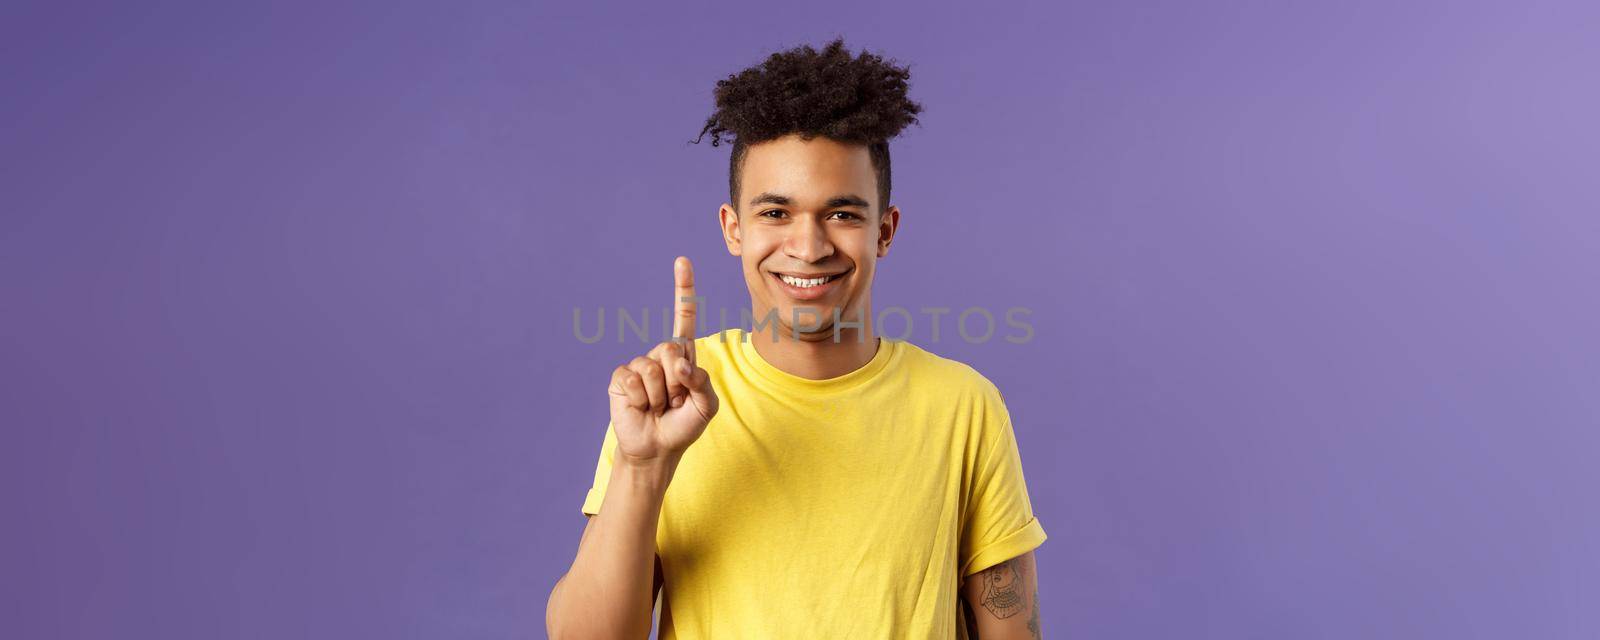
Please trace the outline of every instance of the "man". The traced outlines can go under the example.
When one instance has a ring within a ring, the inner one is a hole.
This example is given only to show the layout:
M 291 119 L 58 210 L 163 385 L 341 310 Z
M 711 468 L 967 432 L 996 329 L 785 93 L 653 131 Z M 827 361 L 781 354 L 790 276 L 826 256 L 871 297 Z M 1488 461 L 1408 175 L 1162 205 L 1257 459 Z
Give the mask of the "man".
M 943 358 L 907 342 L 880 340 L 872 327 L 871 284 L 899 226 L 900 210 L 889 204 L 888 140 L 914 120 L 921 107 L 905 99 L 907 72 L 866 53 L 853 60 L 836 39 L 819 53 L 808 46 L 784 52 L 717 84 L 718 110 L 701 133 L 734 133 L 729 200 L 717 213 L 728 251 L 740 259 L 755 321 L 753 330 L 734 329 L 696 339 L 693 266 L 682 256 L 674 262 L 675 337 L 612 371 L 609 387 L 610 419 L 584 513 L 589 515 L 575 560 L 549 596 L 546 626 L 552 638 L 644 638 L 649 635 L 653 600 L 661 593 L 660 638 L 1039 638 L 1038 571 L 1033 552 L 1047 536 L 1032 512 L 1009 416 L 996 387 L 967 365 Z

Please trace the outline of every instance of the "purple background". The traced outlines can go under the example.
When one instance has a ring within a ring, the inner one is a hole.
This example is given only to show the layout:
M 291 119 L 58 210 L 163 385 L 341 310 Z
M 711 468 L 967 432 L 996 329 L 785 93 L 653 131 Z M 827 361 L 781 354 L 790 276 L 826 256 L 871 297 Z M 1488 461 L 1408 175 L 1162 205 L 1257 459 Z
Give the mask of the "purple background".
M 832 37 L 910 63 L 924 122 L 893 144 L 902 232 L 875 288 L 878 306 L 1031 307 L 1034 342 L 964 344 L 947 316 L 936 344 L 924 319 L 912 339 L 974 366 L 1000 385 L 1013 412 L 1035 508 L 1052 537 L 1040 550 L 1044 625 L 1055 638 L 1592 638 L 1600 635 L 1596 452 L 1600 452 L 1600 218 L 1597 205 L 1600 13 L 1594 3 L 1258 3 L 1010 4 L 968 10 L 914 3 L 694 3 L 693 7 L 495 4 L 7 4 L 0 11 L 0 425 L 0 617 L 5 638 L 539 638 L 547 592 L 573 556 L 604 423 L 606 374 L 643 345 L 577 341 L 571 310 L 669 305 L 672 256 L 694 257 L 709 308 L 749 303 L 714 221 L 725 191 L 726 147 L 688 145 L 710 111 L 713 82 L 783 48 Z

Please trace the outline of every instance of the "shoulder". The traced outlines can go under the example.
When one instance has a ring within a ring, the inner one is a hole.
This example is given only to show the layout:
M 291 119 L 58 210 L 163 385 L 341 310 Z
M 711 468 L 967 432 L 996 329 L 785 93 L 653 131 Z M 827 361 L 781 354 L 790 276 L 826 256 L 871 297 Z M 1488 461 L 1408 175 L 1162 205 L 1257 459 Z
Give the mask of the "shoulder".
M 989 378 L 967 363 L 940 355 L 907 341 L 898 341 L 895 347 L 901 351 L 900 358 L 913 384 L 922 385 L 934 385 L 948 393 L 985 403 L 1004 405 L 1000 390 Z
M 967 363 L 939 355 L 908 342 L 901 342 L 899 347 L 905 350 L 902 356 L 907 363 L 908 381 L 914 395 L 932 400 L 948 410 L 953 422 L 950 435 L 959 445 L 967 478 L 990 461 L 1001 460 L 991 453 L 998 447 L 1003 449 L 1011 437 L 1011 417 L 999 388 L 992 380 Z

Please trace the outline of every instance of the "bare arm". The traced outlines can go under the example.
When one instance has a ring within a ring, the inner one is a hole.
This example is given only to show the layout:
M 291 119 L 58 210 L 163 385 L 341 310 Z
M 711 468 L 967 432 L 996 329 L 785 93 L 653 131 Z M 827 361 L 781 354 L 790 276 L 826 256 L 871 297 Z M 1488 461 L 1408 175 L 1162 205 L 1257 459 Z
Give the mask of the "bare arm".
M 676 319 L 673 339 L 613 370 L 608 390 L 612 430 L 616 438 L 616 449 L 599 513 L 588 520 L 573 564 L 549 594 L 546 616 L 547 634 L 557 640 L 573 638 L 641 639 L 649 636 L 654 596 L 662 581 L 655 539 L 666 490 L 686 449 L 699 438 L 718 409 L 718 401 L 707 371 L 696 364 L 693 345 L 695 318 L 693 271 L 687 258 L 680 257 L 674 262 Z
M 649 636 L 653 603 L 663 580 L 654 542 L 661 502 L 671 472 L 670 468 L 641 467 L 619 461 L 614 467 L 600 514 L 588 518 L 574 562 L 552 591 L 547 606 L 547 632 L 551 638 L 645 638 Z
M 966 624 L 968 638 L 987 640 L 1036 640 L 1041 638 L 1035 554 L 1030 551 L 967 577 L 961 587 L 961 603 Z

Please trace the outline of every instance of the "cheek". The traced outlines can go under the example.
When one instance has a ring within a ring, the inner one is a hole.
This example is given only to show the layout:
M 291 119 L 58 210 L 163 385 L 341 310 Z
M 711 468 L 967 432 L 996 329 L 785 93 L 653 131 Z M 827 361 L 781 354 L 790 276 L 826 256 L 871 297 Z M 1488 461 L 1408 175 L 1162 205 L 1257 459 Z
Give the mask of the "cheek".
M 871 255 L 863 256 L 858 254 L 853 256 L 854 268 L 851 279 L 856 286 L 863 286 L 874 277 L 875 269 L 875 256 Z
M 762 267 L 763 255 L 746 253 L 744 257 L 744 262 L 745 278 L 748 284 L 752 286 L 759 286 L 765 284 L 768 277 L 765 271 Z
M 873 239 L 866 234 L 860 233 L 844 234 L 834 239 L 834 245 L 838 252 L 850 256 L 851 260 L 859 266 L 864 266 L 876 258 L 877 247 Z
M 759 264 L 781 247 L 781 243 L 765 234 L 759 233 L 748 233 L 742 242 L 743 254 L 748 261 Z

